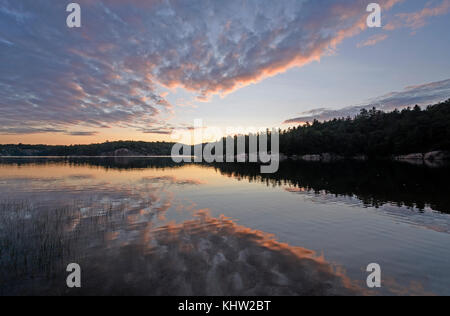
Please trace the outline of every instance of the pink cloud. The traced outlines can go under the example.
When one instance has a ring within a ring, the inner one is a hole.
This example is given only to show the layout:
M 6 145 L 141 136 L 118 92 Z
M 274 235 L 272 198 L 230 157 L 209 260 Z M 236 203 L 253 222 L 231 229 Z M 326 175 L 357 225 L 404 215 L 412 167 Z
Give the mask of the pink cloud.
M 3 0 L 23 16 L 34 15 L 33 19 L 27 20 L 26 26 L 14 16 L 6 16 L 10 23 L 2 37 L 11 44 L 2 47 L 2 52 L 8 59 L 0 74 L 0 123 L 5 131 L 23 127 L 24 123 L 36 130 L 42 130 L 50 125 L 59 129 L 76 126 L 79 131 L 83 127 L 114 126 L 150 130 L 160 129 L 173 113 L 173 107 L 166 99 L 165 90 L 180 87 L 196 95 L 198 100 L 205 101 L 215 95 L 224 95 L 296 67 L 301 67 L 333 52 L 342 41 L 358 34 L 366 29 L 366 0 L 289 0 L 279 1 L 267 0 L 191 1 L 135 0 L 78 0 L 83 9 L 83 27 L 79 30 L 72 30 L 62 27 L 59 13 L 64 11 L 64 3 L 51 4 L 44 2 L 37 12 L 31 3 L 20 4 L 13 0 Z M 385 11 L 403 0 L 379 0 Z
M 359 114 L 362 109 L 369 110 L 374 107 L 383 111 L 389 112 L 395 109 L 402 109 L 408 107 L 412 107 L 415 105 L 424 106 L 437 103 L 448 99 L 450 92 L 450 79 L 441 81 L 428 83 L 406 87 L 401 91 L 392 92 L 375 98 L 362 105 L 350 106 L 340 109 L 318 108 L 302 113 L 302 116 L 291 119 L 285 121 L 284 124 L 301 124 L 315 120 L 324 121 L 336 118 L 353 117 Z
M 365 41 L 358 44 L 357 46 L 358 48 L 370 46 L 373 46 L 382 41 L 386 40 L 388 37 L 388 35 L 386 34 L 378 34 L 371 37 Z
M 440 4 L 434 7 L 430 7 L 431 1 L 427 2 L 426 7 L 420 11 L 416 12 L 408 13 L 401 13 L 396 15 L 396 20 L 389 23 L 383 28 L 390 31 L 394 30 L 398 28 L 405 27 L 410 28 L 414 30 L 421 28 L 425 26 L 428 18 L 445 15 L 450 12 L 450 0 L 443 0 Z

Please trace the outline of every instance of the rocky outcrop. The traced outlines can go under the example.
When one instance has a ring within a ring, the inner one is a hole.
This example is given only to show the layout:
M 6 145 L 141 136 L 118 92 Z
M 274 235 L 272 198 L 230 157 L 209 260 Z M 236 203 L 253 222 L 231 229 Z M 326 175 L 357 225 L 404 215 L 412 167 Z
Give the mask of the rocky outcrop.
M 328 162 L 340 160 L 344 159 L 344 157 L 337 155 L 328 153 L 325 153 L 321 154 L 313 154 L 300 156 L 296 155 L 290 157 L 291 160 L 300 160 L 314 162 Z
M 411 153 L 413 154 L 401 155 L 397 156 L 396 155 L 395 160 L 424 160 L 424 154 L 420 153 Z
M 443 151 L 431 151 L 433 152 L 423 153 L 414 153 L 406 155 L 400 155 L 395 157 L 394 159 L 397 160 L 419 160 L 426 161 L 445 160 L 449 160 L 450 158 L 450 153 Z
M 397 161 L 406 162 L 411 164 L 432 166 L 434 167 L 441 166 L 450 160 L 450 153 L 445 151 L 434 151 L 426 153 L 415 153 L 404 155 L 399 155 L 392 158 Z M 345 159 L 349 159 L 361 161 L 366 161 L 369 159 L 368 156 L 363 155 L 359 155 L 351 157 L 345 157 L 334 154 L 326 153 L 321 154 L 297 155 L 289 156 L 289 159 L 295 161 L 322 162 L 330 162 L 337 161 Z
M 427 153 L 424 156 L 424 160 L 431 161 L 436 161 L 449 160 L 450 158 L 450 153 L 442 151 L 435 151 Z
M 321 155 L 316 154 L 314 155 L 305 155 L 301 156 L 301 159 L 305 161 L 309 161 L 316 162 L 321 161 L 322 158 Z
M 394 157 L 394 160 L 416 165 L 425 165 L 431 167 L 440 167 L 446 164 L 446 162 L 450 160 L 450 153 L 443 151 L 433 151 L 426 153 L 417 153 L 405 155 L 402 155 Z

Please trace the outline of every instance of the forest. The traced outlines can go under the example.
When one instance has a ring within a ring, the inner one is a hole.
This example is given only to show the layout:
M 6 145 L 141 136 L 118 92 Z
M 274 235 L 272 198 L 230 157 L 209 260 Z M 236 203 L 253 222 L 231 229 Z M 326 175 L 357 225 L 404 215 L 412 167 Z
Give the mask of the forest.
M 163 142 L 148 142 L 126 141 L 117 141 L 115 142 L 107 142 L 98 144 L 82 145 L 59 146 L 41 145 L 26 145 L 22 144 L 14 145 L 0 145 L 0 156 L 147 156 L 170 155 L 173 143 Z
M 386 113 L 374 108 L 370 110 L 362 110 L 360 114 L 354 118 L 341 118 L 323 122 L 316 121 L 282 131 L 280 135 L 280 152 L 289 155 L 296 155 L 330 153 L 345 156 L 365 155 L 369 157 L 383 157 L 413 153 L 422 153 L 439 150 L 444 151 L 450 150 L 450 99 L 444 102 L 429 106 L 425 110 L 417 106 Z

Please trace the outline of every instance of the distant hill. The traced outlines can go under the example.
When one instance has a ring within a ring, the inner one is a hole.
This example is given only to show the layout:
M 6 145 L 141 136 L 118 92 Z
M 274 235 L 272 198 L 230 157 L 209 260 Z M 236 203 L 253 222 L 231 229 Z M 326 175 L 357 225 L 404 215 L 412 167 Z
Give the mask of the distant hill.
M 142 156 L 165 155 L 170 155 L 173 143 L 163 142 L 146 142 L 124 141 L 116 141 L 97 144 L 83 145 L 58 146 L 42 145 L 26 145 L 22 144 L 14 145 L 0 145 L 0 156 Z

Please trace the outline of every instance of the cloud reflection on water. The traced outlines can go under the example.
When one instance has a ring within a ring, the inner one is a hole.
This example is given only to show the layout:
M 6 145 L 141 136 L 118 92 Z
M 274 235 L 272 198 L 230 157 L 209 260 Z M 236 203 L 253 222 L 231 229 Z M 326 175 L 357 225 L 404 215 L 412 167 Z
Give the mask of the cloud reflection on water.
M 133 295 L 340 295 L 361 293 L 352 281 L 312 251 L 278 242 L 272 235 L 240 225 L 225 217 L 214 218 L 205 210 L 197 211 L 194 218 L 178 224 L 173 222 L 158 227 L 153 217 L 161 210 L 133 212 L 128 212 L 119 208 L 112 208 L 101 212 L 86 214 L 86 210 L 76 210 L 65 212 L 58 223 L 51 214 L 32 214 L 28 221 L 16 216 L 15 226 L 24 228 L 20 242 L 10 253 L 19 249 L 19 256 L 32 256 L 26 260 L 15 260 L 14 271 L 26 269 L 24 262 L 46 263 L 33 268 L 33 278 L 29 279 L 29 274 L 18 274 L 8 282 L 6 288 L 14 294 L 67 294 L 100 295 L 122 294 Z M 74 261 L 80 264 L 83 270 L 83 288 L 75 291 L 63 288 L 63 264 Z M 32 239 L 38 231 L 51 240 L 44 243 Z M 4 260 L 2 270 L 12 272 L 12 266 Z M 36 223 L 48 226 L 37 231 Z M 64 250 L 64 258 L 60 258 L 60 250 Z
M 273 236 L 250 224 L 240 225 L 235 220 L 219 215 L 216 208 L 210 210 L 214 217 L 191 201 L 181 198 L 184 192 L 199 192 L 216 186 L 226 180 L 212 169 L 199 166 L 186 166 L 174 169 L 131 169 L 126 171 L 90 167 L 82 165 L 45 164 L 41 165 L 3 166 L 0 182 L 0 201 L 7 199 L 16 201 L 0 203 L 0 294 L 6 294 L 161 295 L 313 295 L 372 294 L 362 289 L 362 281 L 352 281 L 341 269 L 310 250 L 293 246 L 308 244 L 304 235 L 299 242 L 281 243 Z M 80 291 L 66 289 L 65 284 L 65 267 L 72 262 L 78 262 L 83 268 L 83 287 Z M 383 290 L 387 294 L 420 292 L 421 284 L 405 287 L 394 282 L 385 284 Z M 319 231 L 309 238 L 322 238 L 323 231 Z M 265 221 L 274 221 L 276 217 L 267 217 Z M 301 236 L 301 220 L 297 232 Z M 347 247 L 338 250 L 348 251 Z
M 0 263 L 3 280 L 0 294 L 65 294 L 102 295 L 118 294 L 137 295 L 329 295 L 358 294 L 359 290 L 352 281 L 312 251 L 276 241 L 275 237 L 264 232 L 239 225 L 232 220 L 223 216 L 214 219 L 207 210 L 189 211 L 193 205 L 177 206 L 178 211 L 184 212 L 184 219 L 180 221 L 166 219 L 166 213 L 175 206 L 175 195 L 164 187 L 173 184 L 198 185 L 199 181 L 178 180 L 173 177 L 148 177 L 133 189 L 126 190 L 121 186 L 106 190 L 102 195 L 88 186 L 78 201 L 67 202 L 65 193 L 54 200 L 51 206 L 40 203 L 14 202 L 4 203 L 1 208 L 1 232 L 2 250 Z M 65 265 L 71 262 L 78 262 L 83 268 L 83 287 L 80 291 L 65 289 Z M 71 177 L 72 181 L 92 181 L 92 177 Z M 101 199 L 88 198 L 87 191 Z M 22 184 L 22 178 L 17 183 L 13 178 L 9 184 Z M 59 186 L 64 182 L 50 182 Z

